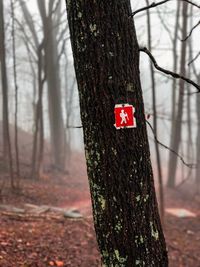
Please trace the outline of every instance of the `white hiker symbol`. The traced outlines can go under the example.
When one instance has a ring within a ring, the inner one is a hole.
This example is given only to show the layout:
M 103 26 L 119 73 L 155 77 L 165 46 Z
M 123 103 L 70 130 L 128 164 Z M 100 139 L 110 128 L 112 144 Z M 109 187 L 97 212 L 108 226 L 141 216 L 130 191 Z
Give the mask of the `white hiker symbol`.
M 122 108 L 120 115 L 121 119 L 121 124 L 125 123 L 126 125 L 127 121 L 128 119 L 129 121 L 128 114 L 125 112 L 124 111 Z

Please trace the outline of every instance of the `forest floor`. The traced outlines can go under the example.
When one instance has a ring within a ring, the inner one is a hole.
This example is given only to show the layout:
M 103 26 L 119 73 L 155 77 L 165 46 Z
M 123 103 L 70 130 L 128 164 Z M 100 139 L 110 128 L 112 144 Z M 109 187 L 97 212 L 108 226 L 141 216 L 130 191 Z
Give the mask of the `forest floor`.
M 64 176 L 54 173 L 44 175 L 41 180 L 33 182 L 27 179 L 21 180 L 21 190 L 17 192 L 12 192 L 6 187 L 2 188 L 0 206 L 11 207 L 16 209 L 6 210 L 0 208 L 0 267 L 46 267 L 50 266 L 90 267 L 100 267 L 100 258 L 96 243 L 93 225 L 90 199 L 84 163 L 77 156 L 73 159 L 72 170 L 69 174 Z M 200 204 L 200 198 L 190 196 L 186 197 L 184 191 L 179 190 L 168 190 L 166 193 L 166 209 L 183 208 L 193 213 L 193 217 L 187 217 L 184 210 L 178 212 L 178 217 L 176 212 L 175 216 L 167 212 L 165 218 L 165 232 L 169 253 L 170 267 L 200 267 Z M 80 218 L 69 218 L 48 209 L 45 205 L 49 207 L 67 209 L 75 208 L 84 216 Z M 27 212 L 21 212 L 26 204 L 28 206 L 35 205 L 44 208 L 35 213 Z M 4 174 L 0 174 L 0 182 Z

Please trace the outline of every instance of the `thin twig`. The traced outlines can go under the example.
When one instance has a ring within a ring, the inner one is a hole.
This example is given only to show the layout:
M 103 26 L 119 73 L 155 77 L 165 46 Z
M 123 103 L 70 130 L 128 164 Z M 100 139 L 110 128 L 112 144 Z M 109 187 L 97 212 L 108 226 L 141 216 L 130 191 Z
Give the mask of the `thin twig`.
M 71 129 L 80 129 L 84 127 L 82 126 L 69 126 L 71 125 L 67 126 L 66 128 Z
M 189 40 L 189 38 L 192 34 L 195 29 L 196 28 L 200 25 L 200 21 L 199 19 L 198 23 L 193 26 L 189 34 L 183 39 L 180 41 L 186 41 L 188 38 Z
M 177 190 L 179 187 L 180 187 L 186 182 L 190 179 L 191 171 L 191 167 L 186 178 L 184 179 L 183 180 L 183 181 L 179 183 L 176 187 Z
M 155 68 L 160 71 L 177 79 L 181 79 L 194 86 L 197 90 L 197 92 L 193 92 L 195 93 L 199 93 L 200 91 L 200 86 L 190 79 L 185 77 L 185 76 L 176 73 L 165 69 L 159 66 L 156 61 L 154 57 L 149 50 L 145 47 L 141 47 L 140 46 L 139 51 L 146 53 L 150 58 Z M 193 94 L 193 93 L 189 93 L 192 94 Z
M 188 63 L 188 66 L 192 64 L 193 62 L 197 60 L 200 55 L 200 52 L 198 52 L 196 56 Z
M 164 144 L 160 142 L 155 134 L 154 130 L 151 124 L 146 120 L 146 122 L 149 126 L 154 136 L 155 141 L 160 145 L 166 149 L 173 153 L 181 160 L 183 164 L 189 168 L 193 169 L 196 168 L 196 164 L 188 163 L 186 163 L 184 159 L 175 151 Z M 66 128 L 78 129 L 83 128 L 83 126 L 69 126 Z
M 149 5 L 139 9 L 133 12 L 130 16 L 130 17 L 134 17 L 136 14 L 144 11 L 148 9 L 154 8 L 158 6 L 162 5 L 170 1 L 173 1 L 171 0 L 165 0 L 155 3 L 154 1 L 153 3 Z M 200 8 L 200 6 L 195 3 L 192 2 L 188 0 L 179 0 L 182 1 L 186 2 L 198 8 Z
M 183 164 L 189 168 L 193 169 L 196 168 L 196 164 L 189 163 L 185 162 L 185 161 L 182 156 L 181 156 L 175 151 L 169 147 L 164 144 L 160 142 L 155 134 L 155 132 L 151 124 L 146 120 L 146 122 L 149 126 L 154 136 L 155 141 L 160 145 L 174 154 L 181 160 Z

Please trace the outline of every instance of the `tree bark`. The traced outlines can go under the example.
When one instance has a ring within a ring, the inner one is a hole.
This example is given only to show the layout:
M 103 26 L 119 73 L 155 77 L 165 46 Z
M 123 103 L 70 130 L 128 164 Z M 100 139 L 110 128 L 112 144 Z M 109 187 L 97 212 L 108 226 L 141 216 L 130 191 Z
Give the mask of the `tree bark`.
M 131 9 L 129 0 L 109 0 L 95 1 L 67 0 L 67 7 L 76 74 L 78 83 L 82 122 L 83 126 L 86 160 L 93 207 L 94 223 L 103 266 L 134 267 L 132 266 L 164 267 L 168 266 L 166 247 L 160 221 L 155 193 L 145 121 L 143 100 L 139 74 L 139 51 L 133 19 L 130 17 Z M 114 126 L 114 104 L 128 102 L 136 107 L 137 128 L 116 130 Z

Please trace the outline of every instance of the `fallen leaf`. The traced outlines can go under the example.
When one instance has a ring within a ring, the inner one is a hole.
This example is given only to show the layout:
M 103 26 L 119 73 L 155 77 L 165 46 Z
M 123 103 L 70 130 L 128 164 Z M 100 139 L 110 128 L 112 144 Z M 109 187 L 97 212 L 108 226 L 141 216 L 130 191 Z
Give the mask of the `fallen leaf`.
M 1 242 L 2 247 L 3 246 L 7 246 L 8 244 L 8 242 L 3 242 L 5 241 Z
M 64 266 L 64 262 L 60 261 L 56 261 L 56 266 L 59 267 L 63 267 Z

